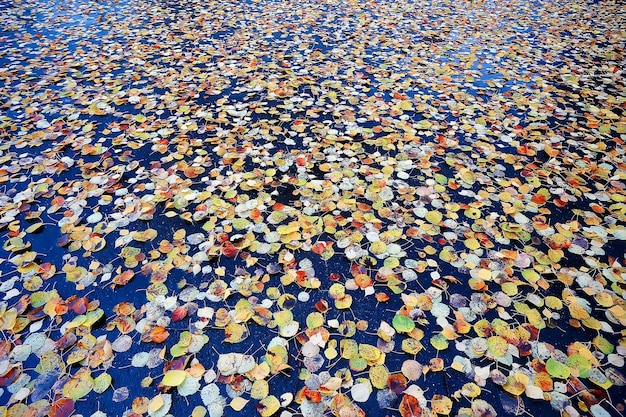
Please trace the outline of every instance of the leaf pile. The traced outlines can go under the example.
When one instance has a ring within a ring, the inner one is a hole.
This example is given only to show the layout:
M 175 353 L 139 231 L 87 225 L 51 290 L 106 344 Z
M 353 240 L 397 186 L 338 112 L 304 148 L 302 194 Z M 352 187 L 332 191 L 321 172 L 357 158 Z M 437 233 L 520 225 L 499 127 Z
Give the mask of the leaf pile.
M 492 417 L 499 413 L 550 412 L 604 416 L 624 411 L 626 338 L 626 270 L 623 265 L 626 234 L 626 94 L 622 68 L 626 38 L 624 8 L 617 2 L 551 1 L 338 2 L 303 0 L 86 2 L 82 0 L 22 1 L 0 6 L 0 187 L 0 274 L 0 415 L 123 415 L 161 417 L 184 413 L 197 417 L 257 412 L 261 416 L 451 415 Z

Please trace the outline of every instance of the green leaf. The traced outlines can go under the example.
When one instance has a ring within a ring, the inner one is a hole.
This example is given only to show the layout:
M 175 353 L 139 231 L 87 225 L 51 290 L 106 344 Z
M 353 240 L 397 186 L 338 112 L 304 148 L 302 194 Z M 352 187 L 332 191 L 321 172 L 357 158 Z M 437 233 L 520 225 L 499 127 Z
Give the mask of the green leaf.
M 568 366 L 561 363 L 557 361 L 550 357 L 546 363 L 546 369 L 549 374 L 554 377 L 564 379 L 568 378 L 571 372 L 571 370 Z
M 99 376 L 95 378 L 93 382 L 94 382 L 93 391 L 99 394 L 103 393 L 105 391 L 110 387 L 112 379 L 111 375 L 107 373 L 103 373 L 99 375 Z
M 408 317 L 404 315 L 400 314 L 396 314 L 393 319 L 392 324 L 396 331 L 404 333 L 410 333 L 415 327 L 415 322 Z
M 440 333 L 431 337 L 430 342 L 433 347 L 438 350 L 444 350 L 448 348 L 449 344 L 448 340 L 447 340 L 443 334 Z
M 597 349 L 598 349 L 603 353 L 607 355 L 613 353 L 614 349 L 614 347 L 612 343 L 605 338 L 599 335 L 593 339 L 593 342 Z
M 573 369 L 577 369 L 579 373 L 580 377 L 587 378 L 588 374 L 592 367 L 591 363 L 585 357 L 580 354 L 573 354 L 568 357 L 566 361 L 566 365 Z

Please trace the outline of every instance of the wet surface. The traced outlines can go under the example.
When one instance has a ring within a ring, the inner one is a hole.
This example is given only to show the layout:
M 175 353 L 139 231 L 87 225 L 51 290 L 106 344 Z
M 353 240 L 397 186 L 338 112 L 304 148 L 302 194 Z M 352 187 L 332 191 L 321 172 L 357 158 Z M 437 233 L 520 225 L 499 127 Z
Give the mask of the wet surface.
M 626 305 L 623 261 L 626 236 L 624 78 L 624 8 L 617 2 L 299 2 L 258 0 L 246 2 L 0 1 L 0 225 L 1 229 L 0 402 L 7 415 L 236 415 L 477 415 L 582 413 L 599 416 L 623 414 Z

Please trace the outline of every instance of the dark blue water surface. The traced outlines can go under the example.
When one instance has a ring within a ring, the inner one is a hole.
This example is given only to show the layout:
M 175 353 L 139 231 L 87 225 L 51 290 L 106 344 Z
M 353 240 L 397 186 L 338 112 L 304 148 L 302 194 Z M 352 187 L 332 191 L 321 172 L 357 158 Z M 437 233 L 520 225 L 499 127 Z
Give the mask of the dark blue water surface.
M 99 394 L 89 389 L 74 403 L 75 415 L 162 415 L 143 404 L 162 393 L 172 394 L 171 416 L 189 415 L 204 403 L 199 392 L 213 381 L 210 371 L 201 376 L 198 392 L 185 396 L 161 384 L 164 372 L 178 366 L 170 351 L 185 331 L 210 338 L 201 350 L 183 355 L 185 370 L 197 364 L 217 373 L 220 354 L 245 353 L 261 364 L 279 335 L 278 327 L 245 320 L 247 338 L 232 344 L 214 318 L 202 329 L 198 308 L 231 311 L 243 299 L 272 312 L 291 309 L 299 335 L 286 337 L 289 368 L 268 378 L 269 396 L 298 395 L 274 415 L 331 416 L 333 397 L 353 401 L 349 382 L 315 403 L 320 380 L 350 372 L 354 383 L 363 383 L 371 369 L 351 371 L 348 359 L 320 357 L 317 369 L 302 354 L 308 315 L 327 302 L 324 325 L 337 345 L 346 338 L 387 351 L 384 363 L 390 374 L 400 374 L 404 361 L 414 358 L 425 367 L 440 357 L 445 365 L 410 383 L 424 390 L 423 415 L 429 415 L 437 395 L 452 399 L 452 409 L 439 414 L 479 415 L 484 400 L 499 414 L 554 415 L 577 412 L 594 416 L 623 415 L 625 394 L 622 362 L 626 349 L 625 317 L 615 317 L 626 305 L 623 261 L 626 220 L 625 164 L 624 6 L 611 1 L 277 1 L 23 1 L 0 1 L 0 208 L 2 300 L 0 366 L 0 411 L 9 415 L 62 415 L 57 404 L 74 392 L 67 388 L 80 372 L 112 375 L 111 387 Z M 474 329 L 451 338 L 448 348 L 438 352 L 429 340 L 443 329 L 429 308 L 407 307 L 407 296 L 423 296 L 449 307 L 448 324 L 463 316 L 472 325 L 483 318 L 491 322 L 485 338 L 496 336 L 498 320 L 536 333 L 523 341 L 510 337 L 509 346 L 519 353 L 532 343 L 534 350 L 508 361 L 486 356 L 469 359 L 461 344 L 479 337 Z M 583 344 L 596 359 L 596 378 L 552 376 L 556 385 L 540 400 L 503 388 L 498 376 L 528 375 L 531 382 L 549 359 L 564 363 Z M 130 317 L 145 330 L 128 332 L 133 344 L 93 367 L 86 361 L 67 364 L 82 347 L 97 355 L 89 340 L 114 342 L 121 334 L 115 325 L 121 302 L 137 308 Z M 418 354 L 402 352 L 403 333 L 394 336 L 395 346 L 385 345 L 376 333 L 382 321 L 391 324 L 397 313 L 408 314 L 424 334 Z M 368 399 L 335 415 L 355 415 L 357 407 L 367 416 L 398 415 L 404 392 L 375 388 Z M 226 406 L 223 415 L 263 413 L 258 399 L 250 399 L 250 377 L 218 375 L 215 382 L 226 402 L 239 395 L 250 400 L 240 413 Z M 375 257 L 372 235 L 398 229 L 398 265 L 384 266 L 384 256 Z M 104 316 L 88 328 L 68 329 L 68 324 L 83 312 L 72 309 L 74 297 L 87 297 L 88 311 L 102 310 Z M 293 221 L 301 228 L 296 241 L 265 250 L 275 231 Z M 318 289 L 280 281 L 291 270 L 305 271 L 322 281 Z M 490 366 L 491 376 L 484 381 L 454 368 L 459 356 L 475 367 Z M 230 285 L 232 295 L 214 302 L 202 295 L 218 278 Z M 251 222 L 238 231 L 237 218 L 250 219 L 250 209 L 236 208 L 255 198 L 264 228 Z M 331 287 L 335 282 L 346 286 L 353 301 L 349 309 L 336 307 Z M 353 286 L 355 271 L 372 276 L 377 297 Z M 39 336 L 50 346 L 22 357 L 15 354 Z M 572 302 L 586 306 L 593 323 L 572 318 Z M 162 355 L 153 367 L 131 365 L 139 354 Z M 41 371 L 45 350 L 60 356 L 61 365 Z M 150 339 L 150 326 L 164 325 L 170 336 L 158 343 Z M 326 257 L 310 250 L 317 242 L 331 242 L 336 254 Z M 483 389 L 476 399 L 461 395 L 463 385 L 476 381 Z M 243 277 L 262 282 L 252 295 L 236 286 Z M 563 309 L 535 307 L 533 300 L 563 299 Z M 32 301 L 55 290 L 60 298 L 55 312 L 49 299 L 36 306 Z M 536 308 L 545 327 L 539 331 L 522 308 Z M 472 279 L 479 268 L 494 271 L 482 288 Z M 91 271 L 73 283 L 64 273 L 76 266 Z M 163 307 L 148 294 L 157 287 L 173 302 Z M 542 277 L 538 285 L 530 285 L 521 274 L 532 268 Z M 115 286 L 112 279 L 126 270 L 134 271 L 132 280 Z M 148 230 L 157 234 L 144 242 L 123 237 Z M 16 331 L 6 311 L 29 323 Z M 506 281 L 519 283 L 517 294 L 504 295 Z M 137 249 L 136 263 L 122 257 L 129 246 Z M 188 310 L 184 318 L 171 321 L 180 305 Z M 101 239 L 107 244 L 98 251 L 88 245 Z M 398 286 L 387 285 L 386 274 L 398 279 Z M 613 348 L 603 353 L 600 336 Z M 442 221 L 428 220 L 438 210 Z M 597 382 L 608 375 L 612 384 Z

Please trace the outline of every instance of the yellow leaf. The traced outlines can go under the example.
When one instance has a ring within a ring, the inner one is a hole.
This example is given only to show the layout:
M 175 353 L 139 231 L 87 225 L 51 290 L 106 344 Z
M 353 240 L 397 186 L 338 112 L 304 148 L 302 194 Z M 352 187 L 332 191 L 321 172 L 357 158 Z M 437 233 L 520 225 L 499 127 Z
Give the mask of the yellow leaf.
M 508 344 L 507 340 L 500 336 L 490 336 L 487 340 L 489 352 L 496 357 L 503 357 L 506 353 L 508 348 Z
M 278 399 L 274 396 L 270 395 L 259 402 L 259 405 L 257 406 L 257 410 L 262 417 L 269 417 L 273 415 L 278 411 L 280 407 L 280 403 Z
M 187 376 L 187 372 L 183 370 L 168 370 L 165 374 L 161 383 L 165 386 L 178 386 L 183 383 Z
M 510 296 L 515 296 L 518 292 L 518 288 L 515 282 L 506 282 L 502 284 L 502 291 L 506 294 Z
M 427 212 L 425 217 L 427 221 L 433 224 L 437 224 L 442 221 L 443 216 L 441 212 L 437 211 L 431 211 Z
M 151 400 L 149 405 L 149 409 L 154 412 L 160 409 L 164 404 L 164 400 L 161 394 L 159 394 Z
M 463 385 L 461 392 L 463 395 L 469 398 L 474 398 L 479 396 L 481 392 L 481 388 L 476 384 L 474 383 L 467 383 Z
M 269 393 L 269 385 L 266 380 L 262 379 L 260 380 L 256 380 L 252 385 L 250 393 L 251 398 L 258 400 L 265 398 Z
M 242 397 L 235 397 L 230 403 L 231 408 L 236 411 L 241 411 L 249 401 L 245 399 Z
M 558 298 L 554 296 L 549 296 L 545 298 L 545 305 L 549 308 L 555 310 L 560 310 L 563 306 L 563 305 L 562 301 Z
M 207 411 L 205 407 L 201 406 L 196 406 L 193 410 L 191 416 L 192 417 L 205 417 L 207 413 Z
M 471 250 L 476 250 L 480 248 L 481 246 L 479 241 L 475 238 L 469 238 L 471 239 L 466 239 L 464 243 L 467 248 Z
M 404 111 L 409 111 L 413 110 L 413 107 L 410 101 L 411 100 L 402 100 L 400 103 L 400 108 Z
M 568 305 L 568 307 L 571 317 L 578 320 L 584 320 L 590 317 L 589 313 L 582 307 L 582 305 L 575 301 Z
M 452 409 L 452 403 L 451 399 L 446 396 L 441 395 L 437 394 L 432 397 L 431 403 L 431 408 L 435 413 L 445 415 L 449 415 Z
M 516 373 L 515 376 L 511 375 L 508 376 L 507 381 L 503 386 L 503 389 L 513 395 L 521 395 L 525 390 L 526 385 L 521 380 L 515 377 L 520 373 Z
M 387 369 L 384 365 L 377 365 L 370 368 L 369 375 L 372 384 L 375 388 L 382 389 L 386 387 L 388 376 L 389 378 L 389 373 Z

